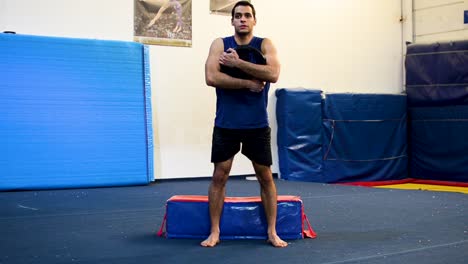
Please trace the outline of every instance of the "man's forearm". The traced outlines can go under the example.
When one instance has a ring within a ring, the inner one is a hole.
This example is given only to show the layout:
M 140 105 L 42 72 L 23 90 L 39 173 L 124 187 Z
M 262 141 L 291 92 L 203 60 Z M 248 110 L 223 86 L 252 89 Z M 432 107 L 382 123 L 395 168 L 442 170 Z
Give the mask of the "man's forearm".
M 238 65 L 236 66 L 240 69 L 250 75 L 255 77 L 256 79 L 268 82 L 275 83 L 278 79 L 279 75 L 279 71 L 273 67 L 272 67 L 268 65 L 262 65 L 251 63 L 246 61 L 240 60 Z
M 229 89 L 245 89 L 250 88 L 249 86 L 250 84 L 248 80 L 234 78 L 226 74 L 220 72 L 215 74 L 211 76 L 207 76 L 206 81 L 207 85 L 218 88 Z

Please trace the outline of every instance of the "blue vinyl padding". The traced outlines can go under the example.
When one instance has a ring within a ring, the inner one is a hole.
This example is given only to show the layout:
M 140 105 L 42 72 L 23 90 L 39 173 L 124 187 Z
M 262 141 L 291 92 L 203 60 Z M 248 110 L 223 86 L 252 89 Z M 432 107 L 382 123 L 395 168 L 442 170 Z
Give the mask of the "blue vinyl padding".
M 220 223 L 221 239 L 267 239 L 267 224 L 263 206 L 260 202 L 225 202 L 224 205 Z M 210 223 L 208 202 L 168 201 L 166 210 L 167 214 L 166 233 L 166 238 L 195 238 L 202 239 L 207 238 L 210 232 Z M 278 201 L 276 229 L 279 236 L 283 239 L 302 239 L 302 202 L 294 201 Z
M 457 105 L 468 105 L 468 40 L 462 40 L 458 41 L 424 44 L 412 44 L 407 46 L 407 54 L 405 59 L 406 77 L 406 90 L 408 97 L 408 107 L 422 107 L 426 106 L 431 107 Z
M 152 170 L 152 144 L 150 90 L 148 52 L 142 44 L 130 42 L 31 36 L 24 35 L 0 34 L 0 190 L 65 188 L 133 185 L 146 184 L 153 179 Z
M 153 163 L 154 157 L 153 150 L 153 137 L 152 118 L 151 91 L 151 83 L 150 60 L 150 51 L 149 46 L 145 45 L 143 47 L 143 54 L 144 76 L 144 96 L 145 116 L 146 138 L 146 143 L 147 151 L 146 155 L 147 163 L 147 174 L 148 183 L 154 179 L 154 170 Z
M 324 180 L 329 183 L 359 181 L 372 181 L 395 180 L 406 178 L 407 174 L 407 141 L 406 108 L 406 96 L 402 95 L 378 94 L 327 94 L 323 103 L 323 126 Z
M 409 109 L 410 123 L 410 134 L 411 150 L 410 161 L 410 174 L 412 178 L 434 180 L 447 181 L 468 182 L 468 142 L 467 138 L 468 132 L 468 106 L 448 106 L 444 107 L 422 107 Z
M 323 181 L 322 168 L 322 112 L 321 108 L 322 94 L 321 90 L 293 89 L 279 89 L 275 92 L 277 99 L 276 110 L 276 114 L 278 126 L 277 139 L 279 162 L 280 175 L 282 179 L 290 180 L 319 182 Z

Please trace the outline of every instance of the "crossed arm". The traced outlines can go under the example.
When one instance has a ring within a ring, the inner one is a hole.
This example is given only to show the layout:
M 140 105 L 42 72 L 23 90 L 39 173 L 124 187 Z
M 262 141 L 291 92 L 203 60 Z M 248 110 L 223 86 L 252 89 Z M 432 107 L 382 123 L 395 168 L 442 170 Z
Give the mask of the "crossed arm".
M 265 39 L 262 43 L 262 51 L 266 57 L 267 63 L 266 65 L 260 65 L 241 60 L 235 50 L 229 48 L 228 52 L 224 52 L 224 45 L 222 39 L 219 38 L 213 41 L 205 66 L 205 77 L 207 85 L 227 89 L 249 89 L 254 92 L 259 92 L 263 90 L 264 82 L 270 82 L 274 83 L 278 80 L 280 69 L 280 64 L 277 58 L 277 55 L 275 47 L 269 39 Z M 236 67 L 256 78 L 252 80 L 247 80 L 234 78 L 220 71 L 220 64 L 230 67 Z

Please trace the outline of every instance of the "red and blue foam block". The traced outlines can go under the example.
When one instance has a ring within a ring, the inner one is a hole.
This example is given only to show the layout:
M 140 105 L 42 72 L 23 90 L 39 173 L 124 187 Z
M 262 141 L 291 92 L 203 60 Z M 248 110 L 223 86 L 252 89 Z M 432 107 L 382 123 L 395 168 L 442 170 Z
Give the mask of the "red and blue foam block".
M 208 201 L 208 196 L 177 195 L 172 197 L 167 201 L 166 208 L 166 212 L 161 228 L 158 233 L 159 236 L 165 235 L 168 238 L 190 238 L 203 239 L 209 236 L 210 230 L 210 221 Z M 225 240 L 228 239 L 267 239 L 267 223 L 261 198 L 257 197 L 226 197 L 220 223 L 220 238 Z M 306 237 L 315 238 L 316 234 L 312 228 L 308 219 L 304 212 L 303 203 L 299 196 L 278 196 L 277 218 L 276 227 L 278 235 L 283 239 L 289 240 L 296 239 L 301 239 Z M 164 232 L 164 225 L 166 225 L 165 233 Z

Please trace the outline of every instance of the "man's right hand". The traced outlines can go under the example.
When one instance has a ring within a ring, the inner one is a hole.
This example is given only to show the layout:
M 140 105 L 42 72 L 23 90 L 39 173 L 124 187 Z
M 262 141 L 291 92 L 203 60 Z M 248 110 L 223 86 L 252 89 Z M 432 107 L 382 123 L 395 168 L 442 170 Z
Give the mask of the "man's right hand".
M 257 93 L 262 92 L 265 86 L 265 82 L 259 80 L 253 79 L 251 80 L 246 80 L 250 84 L 246 87 L 252 92 L 256 92 Z

